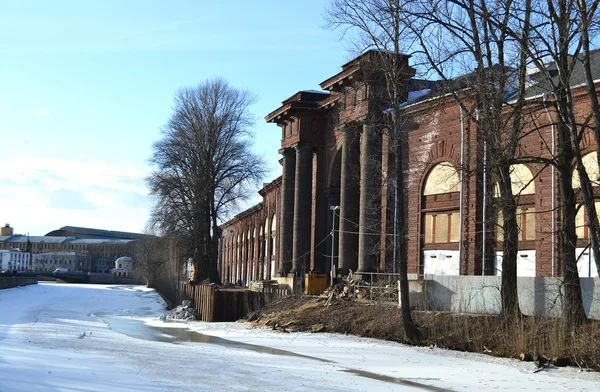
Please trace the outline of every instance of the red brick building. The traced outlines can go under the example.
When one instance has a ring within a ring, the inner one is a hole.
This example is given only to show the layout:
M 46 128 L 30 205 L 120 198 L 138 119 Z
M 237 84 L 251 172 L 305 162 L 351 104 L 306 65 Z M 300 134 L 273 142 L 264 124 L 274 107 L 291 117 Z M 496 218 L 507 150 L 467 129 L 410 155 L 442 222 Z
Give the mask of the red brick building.
M 369 58 L 375 53 L 368 52 L 342 66 L 342 71 L 321 83 L 322 91 L 300 91 L 284 101 L 281 106 L 266 116 L 267 121 L 281 127 L 282 176 L 259 191 L 264 201 L 238 215 L 223 225 L 221 273 L 224 281 L 236 282 L 304 274 L 311 271 L 329 273 L 332 260 L 337 272 L 396 272 L 394 252 L 394 182 L 387 177 L 391 164 L 388 138 L 373 119 L 382 117 L 383 108 L 377 92 L 383 87 L 381 78 L 366 77 Z M 487 171 L 481 131 L 461 110 L 453 97 L 436 92 L 436 82 L 414 79 L 408 56 L 400 56 L 400 65 L 407 75 L 402 107 L 406 127 L 408 167 L 404 170 L 407 204 L 409 274 L 497 274 L 501 256 L 501 237 L 493 207 L 494 185 Z M 513 166 L 513 190 L 518 196 L 520 236 L 518 270 L 520 276 L 552 276 L 559 273 L 557 223 L 559 219 L 556 175 L 551 168 L 537 164 Z M 529 90 L 527 115 L 532 132 L 525 131 L 519 147 L 519 154 L 549 158 L 556 139 L 550 120 L 557 114 L 546 104 L 544 90 L 532 83 Z M 574 80 L 574 100 L 583 117 L 587 108 L 585 85 Z M 585 217 L 582 208 L 577 216 L 580 253 L 586 245 Z M 584 277 L 597 275 L 593 261 L 586 255 L 580 259 L 580 272 Z M 594 153 L 585 156 L 591 178 L 596 178 L 598 170 Z M 582 147 L 589 153 L 594 148 L 591 136 Z M 593 62 L 600 65 L 600 52 L 595 52 Z

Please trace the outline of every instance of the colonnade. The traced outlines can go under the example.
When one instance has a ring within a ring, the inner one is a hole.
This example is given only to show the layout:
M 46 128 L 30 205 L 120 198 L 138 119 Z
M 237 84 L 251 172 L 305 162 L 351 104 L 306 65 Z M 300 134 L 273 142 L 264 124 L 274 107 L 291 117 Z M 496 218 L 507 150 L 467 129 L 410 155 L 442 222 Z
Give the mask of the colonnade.
M 349 270 L 360 272 L 373 272 L 379 260 L 379 249 L 381 234 L 381 150 L 382 140 L 380 131 L 366 124 L 359 126 L 345 126 L 342 133 L 341 148 L 339 226 L 338 272 L 346 275 Z M 316 230 L 311 225 L 313 198 L 313 149 L 309 143 L 300 142 L 279 151 L 282 156 L 283 169 L 282 174 L 280 241 L 280 267 L 278 273 L 281 276 L 293 275 L 298 276 L 306 272 L 311 254 L 311 230 Z M 327 216 L 316 216 L 315 220 L 327 221 Z

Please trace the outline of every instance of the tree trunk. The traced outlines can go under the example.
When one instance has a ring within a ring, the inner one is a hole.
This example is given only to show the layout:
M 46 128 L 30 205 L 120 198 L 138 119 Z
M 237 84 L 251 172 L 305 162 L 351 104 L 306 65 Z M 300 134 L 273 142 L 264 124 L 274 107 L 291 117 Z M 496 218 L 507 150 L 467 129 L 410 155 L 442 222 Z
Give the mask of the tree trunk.
M 521 317 L 521 313 L 518 299 L 517 276 L 517 259 L 518 253 L 519 231 L 516 213 L 517 207 L 512 190 L 512 184 L 510 178 L 510 166 L 502 166 L 498 168 L 498 174 L 497 179 L 500 190 L 500 200 L 503 219 L 503 228 L 504 232 L 503 247 L 502 270 L 501 291 L 502 311 L 502 315 L 509 320 L 514 320 Z
M 573 152 L 568 127 L 563 124 L 558 126 L 560 153 L 558 160 L 558 166 L 562 212 L 561 243 L 562 272 L 564 281 L 562 310 L 565 325 L 568 330 L 581 324 L 586 320 L 586 316 L 583 304 L 580 281 L 577 268 L 576 245 L 577 238 L 575 225 L 576 207 L 576 201 L 572 186 L 572 164 Z
M 398 265 L 400 288 L 401 310 L 403 326 L 406 340 L 415 345 L 419 340 L 419 332 L 413 320 L 410 307 L 407 252 L 405 208 L 405 189 L 403 179 L 403 147 L 401 141 L 400 130 L 396 128 L 394 145 L 395 147 L 394 155 L 395 161 L 396 183 L 398 188 L 395 206 L 396 216 L 397 249 L 396 247 Z

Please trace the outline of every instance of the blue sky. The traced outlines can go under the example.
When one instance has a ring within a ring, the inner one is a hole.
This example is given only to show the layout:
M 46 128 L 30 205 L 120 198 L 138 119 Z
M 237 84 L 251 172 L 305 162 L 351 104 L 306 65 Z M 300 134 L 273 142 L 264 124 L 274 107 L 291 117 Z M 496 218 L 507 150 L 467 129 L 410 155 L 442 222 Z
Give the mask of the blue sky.
M 149 172 L 147 160 L 151 153 L 152 142 L 159 138 L 159 129 L 170 116 L 174 92 L 181 86 L 192 86 L 205 79 L 222 76 L 236 87 L 247 89 L 259 95 L 259 102 L 250 108 L 256 117 L 254 151 L 265 155 L 273 170 L 266 183 L 279 175 L 277 150 L 280 143 L 279 127 L 264 122 L 264 116 L 298 90 L 318 88 L 318 83 L 335 74 L 350 57 L 336 33 L 322 29 L 325 0 L 234 0 L 218 2 L 205 0 L 187 1 L 0 1 L 0 132 L 3 147 L 0 156 L 0 223 L 11 223 L 16 232 L 40 235 L 64 225 L 76 225 L 116 230 L 141 231 L 147 219 L 150 202 L 143 179 Z

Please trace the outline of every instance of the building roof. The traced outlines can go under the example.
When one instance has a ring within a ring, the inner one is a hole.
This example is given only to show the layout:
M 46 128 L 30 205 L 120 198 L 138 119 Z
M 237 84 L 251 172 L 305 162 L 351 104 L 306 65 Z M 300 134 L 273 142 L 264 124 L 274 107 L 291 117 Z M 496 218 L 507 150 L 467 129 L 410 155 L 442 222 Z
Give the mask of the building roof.
M 55 236 L 60 237 L 73 236 L 79 238 L 91 238 L 114 239 L 121 239 L 132 240 L 144 238 L 145 234 L 128 232 L 107 230 L 90 228 L 71 226 L 64 226 L 57 230 L 52 231 L 46 234 L 46 236 Z
M 4 236 L 0 237 L 0 242 L 9 243 L 25 243 L 28 241 L 33 244 L 43 243 L 64 244 L 77 244 L 88 245 L 111 244 L 125 244 L 134 241 L 133 239 L 105 238 L 79 238 L 72 236 L 36 236 L 15 235 L 11 236 Z
M 552 91 L 551 85 L 546 77 L 538 70 L 529 73 L 530 82 L 528 87 L 526 96 L 529 98 L 539 96 Z M 579 56 L 571 58 L 576 60 L 570 78 L 571 87 L 581 86 L 586 84 L 586 77 L 583 65 L 583 56 Z M 597 81 L 600 77 L 600 49 L 595 50 L 590 52 L 590 63 L 592 75 L 592 80 Z M 556 84 L 559 80 L 559 75 L 555 62 L 546 63 L 546 72 L 548 72 L 553 84 Z
M 406 106 L 419 103 L 428 100 L 438 98 L 452 92 L 457 92 L 471 87 L 476 81 L 476 76 L 475 71 L 446 81 L 429 81 L 412 79 L 409 88 L 409 93 L 424 92 L 424 90 L 429 89 L 427 93 L 418 94 L 417 98 L 403 102 L 401 106 Z M 531 70 L 528 74 L 527 90 L 525 96 L 527 98 L 539 97 L 546 93 L 552 92 L 552 84 L 556 84 L 559 79 L 558 71 L 554 62 L 545 63 L 545 73 L 538 70 Z M 585 72 L 582 61 L 582 56 L 572 57 L 575 61 L 573 70 L 570 76 L 570 82 L 571 88 L 585 85 L 586 81 Z M 517 81 L 516 69 L 508 68 L 508 78 L 509 82 L 505 96 L 506 101 L 510 101 L 516 99 L 517 95 L 516 83 L 510 83 L 510 80 Z M 592 74 L 592 79 L 596 81 L 600 80 L 600 48 L 590 52 L 590 59 Z M 492 67 L 491 72 L 498 72 L 498 67 Z M 546 76 L 546 72 L 550 76 L 551 84 Z

